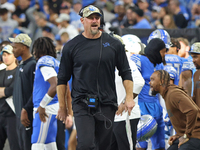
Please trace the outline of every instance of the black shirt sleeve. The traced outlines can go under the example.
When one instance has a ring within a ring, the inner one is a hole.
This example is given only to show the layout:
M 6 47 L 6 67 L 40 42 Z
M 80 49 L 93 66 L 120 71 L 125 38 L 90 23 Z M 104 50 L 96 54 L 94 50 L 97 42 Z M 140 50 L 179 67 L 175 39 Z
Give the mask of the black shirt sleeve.
M 73 48 L 71 48 L 71 46 L 67 44 L 66 43 L 63 49 L 63 53 L 62 55 L 60 64 L 59 68 L 58 77 L 57 75 L 58 79 L 58 85 L 64 84 L 67 85 L 67 83 L 70 79 L 72 74 L 72 67 L 73 65 L 71 56 L 71 52 Z
M 131 70 L 129 65 L 125 51 L 124 47 L 121 43 L 116 47 L 118 47 L 117 50 L 118 50 L 117 53 L 117 60 L 116 65 L 117 63 L 117 69 L 119 70 L 119 74 L 122 78 L 123 82 L 125 80 L 129 80 L 133 81 L 132 78 Z

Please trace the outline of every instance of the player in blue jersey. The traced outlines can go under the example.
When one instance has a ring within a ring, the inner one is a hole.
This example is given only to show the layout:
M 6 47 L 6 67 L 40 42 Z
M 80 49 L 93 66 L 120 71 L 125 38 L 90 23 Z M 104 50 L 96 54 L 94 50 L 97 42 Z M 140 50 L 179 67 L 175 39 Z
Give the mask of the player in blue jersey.
M 57 79 L 57 75 L 59 67 L 59 61 L 56 60 L 56 54 L 55 47 L 53 44 L 51 39 L 46 37 L 41 37 L 36 40 L 33 45 L 33 51 L 37 61 L 35 73 L 34 86 L 33 93 L 34 115 L 33 125 L 32 144 L 32 150 L 42 150 L 46 149 L 51 150 L 57 150 L 56 142 L 57 128 L 57 123 L 56 116 L 58 109 L 59 105 L 58 104 L 58 99 L 56 93 Z
M 174 38 L 171 38 L 171 42 L 172 44 L 167 53 L 165 56 L 165 60 L 167 65 L 173 66 L 176 70 L 177 71 L 177 75 L 174 80 L 174 84 L 178 85 L 179 81 L 179 76 L 180 76 L 184 60 L 183 62 L 183 57 L 182 59 L 179 55 L 178 57 L 178 52 L 180 49 L 180 44 L 178 40 Z
M 163 64 L 162 64 L 166 52 L 166 48 L 165 44 L 161 39 L 157 38 L 153 38 L 147 45 L 145 49 L 145 55 L 132 55 L 131 59 L 135 62 L 145 81 L 145 84 L 140 93 L 138 96 L 138 103 L 140 107 L 141 111 L 141 115 L 149 114 L 155 118 L 158 124 L 158 127 L 156 132 L 151 138 L 153 149 L 160 150 L 165 150 L 165 138 L 164 127 L 165 125 L 163 120 L 162 107 L 161 107 L 159 102 L 158 95 L 154 96 L 152 94 L 150 91 L 150 87 L 149 83 L 151 74 L 156 70 L 163 69 Z M 138 150 L 143 150 L 147 149 L 148 146 L 146 141 L 142 141 L 144 142 L 138 142 L 136 146 Z
M 178 53 L 179 56 L 183 58 L 183 64 L 180 76 L 179 86 L 183 86 L 183 87 L 187 92 L 189 96 L 191 96 L 193 86 L 192 87 L 193 82 L 192 84 L 193 73 L 194 74 L 196 70 L 194 65 L 193 62 L 192 58 L 189 54 L 190 47 L 189 44 L 188 40 L 184 38 L 178 38 L 178 40 L 181 46 L 181 48 Z

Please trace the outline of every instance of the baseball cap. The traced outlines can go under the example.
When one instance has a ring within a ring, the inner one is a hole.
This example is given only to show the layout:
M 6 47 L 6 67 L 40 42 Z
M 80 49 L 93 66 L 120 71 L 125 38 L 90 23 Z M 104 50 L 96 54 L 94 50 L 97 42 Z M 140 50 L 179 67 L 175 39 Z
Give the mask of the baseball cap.
M 19 34 L 14 38 L 9 38 L 9 41 L 13 43 L 20 43 L 25 45 L 29 47 L 31 46 L 32 41 L 30 37 L 26 34 Z
M 69 21 L 70 20 L 70 16 L 67 14 L 63 13 L 61 14 L 60 14 L 58 18 L 56 20 L 57 23 L 59 23 L 63 21 Z
M 142 17 L 144 14 L 143 10 L 138 8 L 134 8 L 136 9 L 133 9 L 133 13 L 134 11 L 138 16 Z
M 1 52 L 1 55 L 4 53 L 2 52 L 6 52 L 10 54 L 13 54 L 13 47 L 11 45 L 7 45 L 5 46 L 4 46 Z
M 189 51 L 190 55 L 192 53 L 196 54 L 200 54 L 200 42 L 196 42 L 191 46 L 191 50 Z
M 92 5 L 88 5 L 90 6 L 85 7 L 82 12 L 83 16 L 82 14 L 83 17 L 87 17 L 91 15 L 92 14 L 96 13 L 100 15 L 101 17 L 102 15 L 99 9 L 96 7 Z

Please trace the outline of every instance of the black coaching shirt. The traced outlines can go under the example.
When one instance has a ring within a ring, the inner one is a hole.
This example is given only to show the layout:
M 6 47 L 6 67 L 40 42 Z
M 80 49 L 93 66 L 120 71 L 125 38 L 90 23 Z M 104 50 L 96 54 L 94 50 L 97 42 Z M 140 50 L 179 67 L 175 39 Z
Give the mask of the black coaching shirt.
M 100 38 L 94 39 L 87 39 L 81 34 L 77 36 L 66 44 L 64 45 L 58 76 L 58 85 L 67 84 L 72 75 L 72 104 L 76 103 L 82 99 L 88 94 L 98 95 L 101 103 L 106 104 L 113 104 L 117 107 L 117 99 L 115 85 L 115 71 L 116 67 L 119 71 L 119 74 L 123 80 L 132 80 L 131 71 L 127 59 L 124 48 L 120 41 L 108 34 L 103 32 Z
M 13 96 L 13 100 L 15 108 L 16 116 L 18 116 L 20 119 L 22 107 L 23 108 L 28 112 L 29 121 L 30 120 L 32 120 L 33 116 L 32 117 L 33 111 L 32 95 L 33 89 L 33 85 L 35 72 L 36 60 L 32 57 L 30 57 L 30 58 L 20 64 L 17 69 L 15 78 Z
M 13 90 L 14 80 L 15 76 L 16 68 L 12 70 L 8 70 L 4 69 L 0 71 L 0 87 L 5 87 L 5 91 L 4 89 L 5 95 L 7 97 L 0 98 L 0 116 L 4 116 L 5 117 L 10 116 L 14 116 L 14 113 L 8 104 L 7 105 L 6 98 L 7 98 L 13 95 Z

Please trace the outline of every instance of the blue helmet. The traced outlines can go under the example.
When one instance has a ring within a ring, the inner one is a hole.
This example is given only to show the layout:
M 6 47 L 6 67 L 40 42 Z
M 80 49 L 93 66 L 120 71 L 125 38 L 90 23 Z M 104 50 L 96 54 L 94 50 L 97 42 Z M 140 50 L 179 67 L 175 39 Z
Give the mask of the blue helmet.
M 137 128 L 137 140 L 140 141 L 145 141 L 152 137 L 153 136 L 157 129 L 157 123 L 156 121 L 152 116 L 147 114 L 148 115 L 145 115 L 141 116 L 141 117 L 138 123 Z
M 150 35 L 147 41 L 147 43 L 149 43 L 151 39 L 155 38 L 159 38 L 159 39 L 163 40 L 163 41 L 165 44 L 167 49 L 169 49 L 170 48 L 172 44 L 171 43 L 170 36 L 167 31 L 166 31 L 162 29 L 158 29 L 154 31 L 153 31 Z

